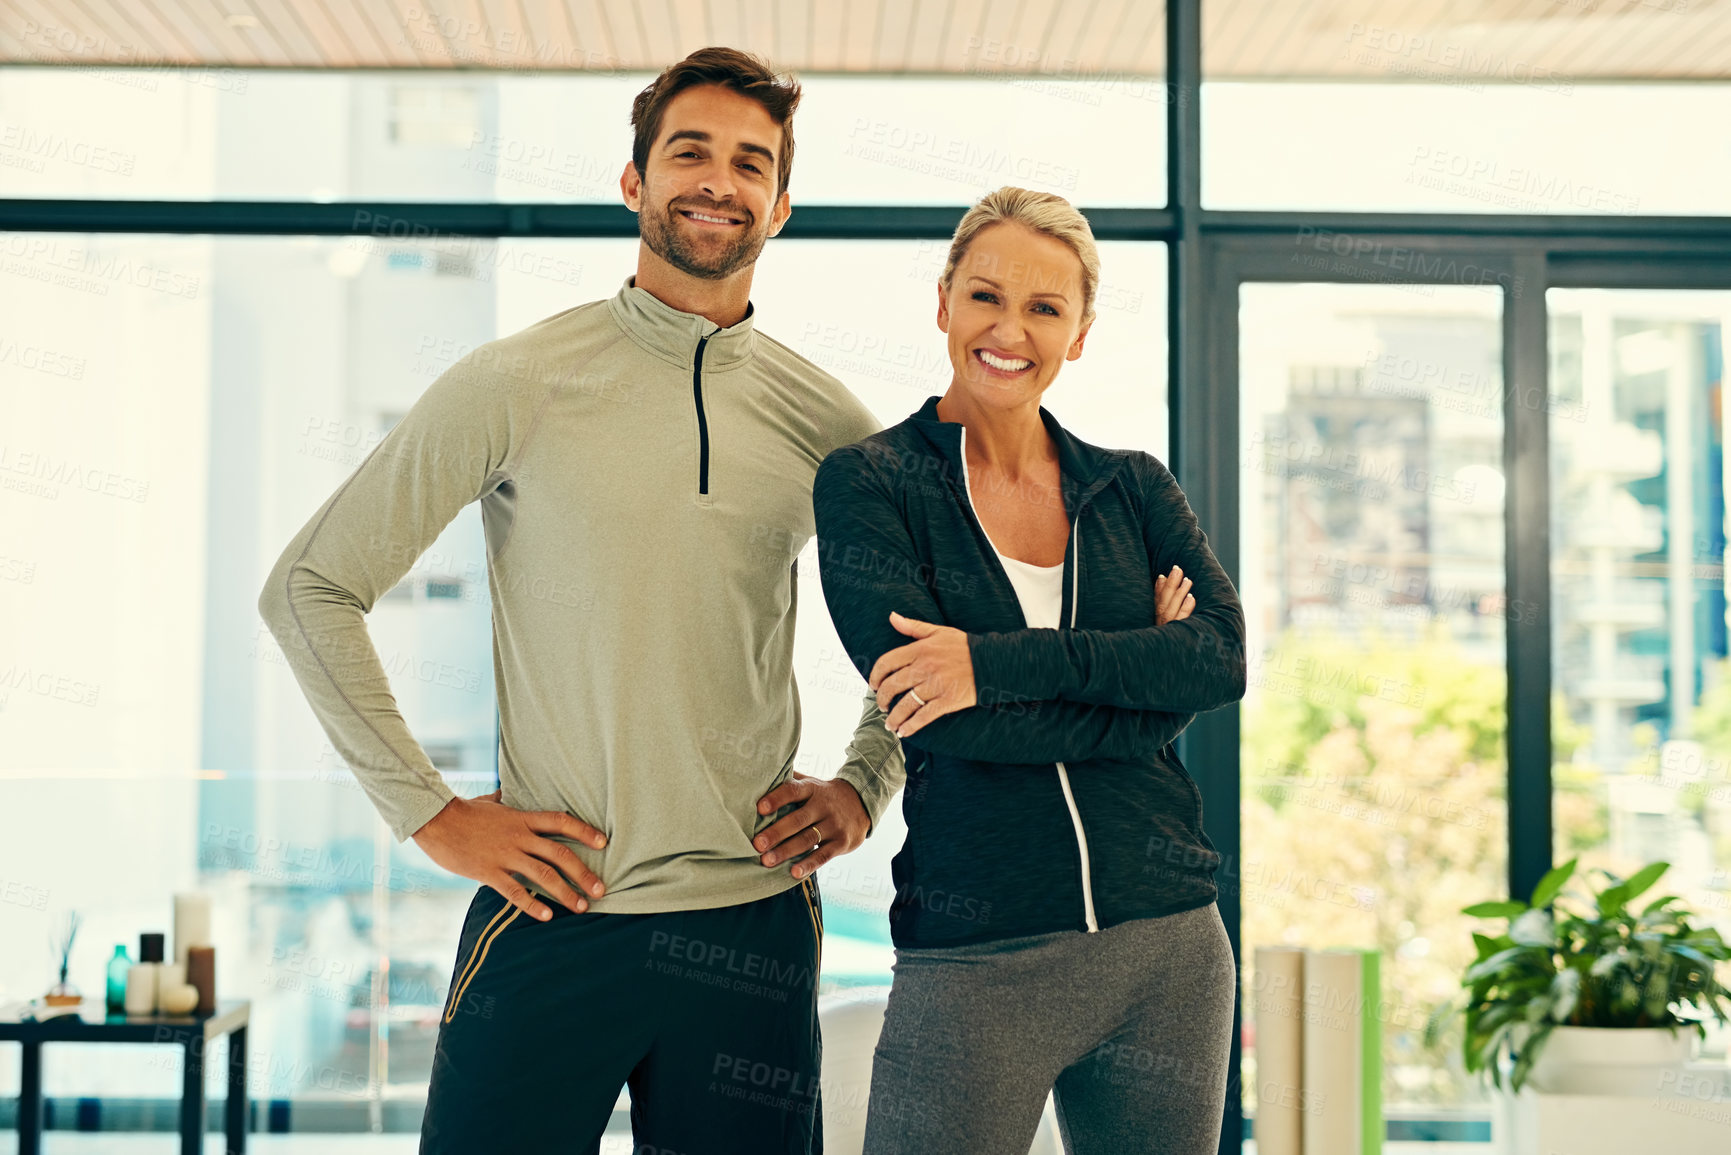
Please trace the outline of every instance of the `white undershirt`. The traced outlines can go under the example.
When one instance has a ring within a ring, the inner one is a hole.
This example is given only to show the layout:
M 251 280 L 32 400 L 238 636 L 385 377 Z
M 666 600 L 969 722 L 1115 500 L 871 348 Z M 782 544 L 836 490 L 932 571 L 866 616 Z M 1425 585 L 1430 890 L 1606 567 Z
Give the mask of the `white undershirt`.
M 1039 566 L 1002 555 L 994 546 L 1018 597 L 1027 625 L 1031 628 L 1058 628 L 1062 601 L 1063 563 L 1050 566 Z
M 1026 623 L 1031 628 L 1059 628 L 1062 600 L 1063 562 L 1050 566 L 1039 566 L 1006 556 L 997 547 L 981 521 L 981 528 L 994 551 L 1002 562 L 1020 603 Z M 966 460 L 966 427 L 961 431 L 961 454 L 963 462 L 963 478 L 971 506 L 971 482 Z

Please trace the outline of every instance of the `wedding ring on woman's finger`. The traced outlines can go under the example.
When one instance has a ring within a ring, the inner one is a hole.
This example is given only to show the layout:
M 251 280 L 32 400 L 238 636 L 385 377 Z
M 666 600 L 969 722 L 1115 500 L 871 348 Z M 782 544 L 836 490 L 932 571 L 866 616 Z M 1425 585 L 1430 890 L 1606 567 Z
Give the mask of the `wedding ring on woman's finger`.
M 916 689 L 910 688 L 908 692 L 919 705 L 921 708 L 928 704 L 926 700 L 919 696 Z

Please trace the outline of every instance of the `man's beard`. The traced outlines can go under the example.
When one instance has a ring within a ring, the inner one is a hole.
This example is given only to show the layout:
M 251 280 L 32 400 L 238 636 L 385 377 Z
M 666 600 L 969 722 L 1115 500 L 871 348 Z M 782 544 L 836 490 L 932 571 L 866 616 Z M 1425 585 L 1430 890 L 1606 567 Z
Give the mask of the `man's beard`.
M 674 219 L 675 211 L 671 205 L 659 211 L 651 210 L 647 202 L 639 218 L 641 238 L 655 254 L 680 271 L 702 279 L 724 279 L 757 259 L 767 238 L 767 230 L 757 231 L 749 214 L 738 209 L 710 210 L 695 206 L 687 206 L 693 211 L 714 211 L 716 215 L 743 216 L 747 218 L 740 235 L 725 245 L 714 247 L 695 244 L 680 232 Z

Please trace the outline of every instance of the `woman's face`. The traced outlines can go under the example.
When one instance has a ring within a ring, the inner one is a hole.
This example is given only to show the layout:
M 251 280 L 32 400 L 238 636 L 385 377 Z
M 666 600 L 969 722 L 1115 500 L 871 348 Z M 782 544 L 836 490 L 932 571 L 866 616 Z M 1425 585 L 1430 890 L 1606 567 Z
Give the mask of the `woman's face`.
M 949 286 L 939 285 L 938 327 L 948 336 L 948 350 L 955 378 L 975 400 L 996 406 L 1014 405 L 1037 399 L 1055 378 L 1063 362 L 1080 357 L 1088 327 L 1082 325 L 1082 264 L 1075 252 L 1065 243 L 1012 220 L 990 225 L 977 234 L 958 263 Z

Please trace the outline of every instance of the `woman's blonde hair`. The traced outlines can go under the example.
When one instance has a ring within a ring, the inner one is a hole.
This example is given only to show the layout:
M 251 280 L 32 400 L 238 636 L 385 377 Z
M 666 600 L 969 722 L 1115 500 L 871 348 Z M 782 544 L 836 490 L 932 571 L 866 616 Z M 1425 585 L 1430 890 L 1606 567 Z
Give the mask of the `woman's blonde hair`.
M 1095 317 L 1094 306 L 1099 276 L 1099 258 L 1096 243 L 1086 218 L 1063 197 L 1013 186 L 1003 186 L 983 196 L 963 217 L 954 233 L 941 280 L 946 291 L 950 286 L 956 269 L 973 241 L 982 230 L 994 224 L 1015 222 L 1064 243 L 1073 250 L 1081 263 L 1083 310 L 1081 324 L 1086 327 Z

